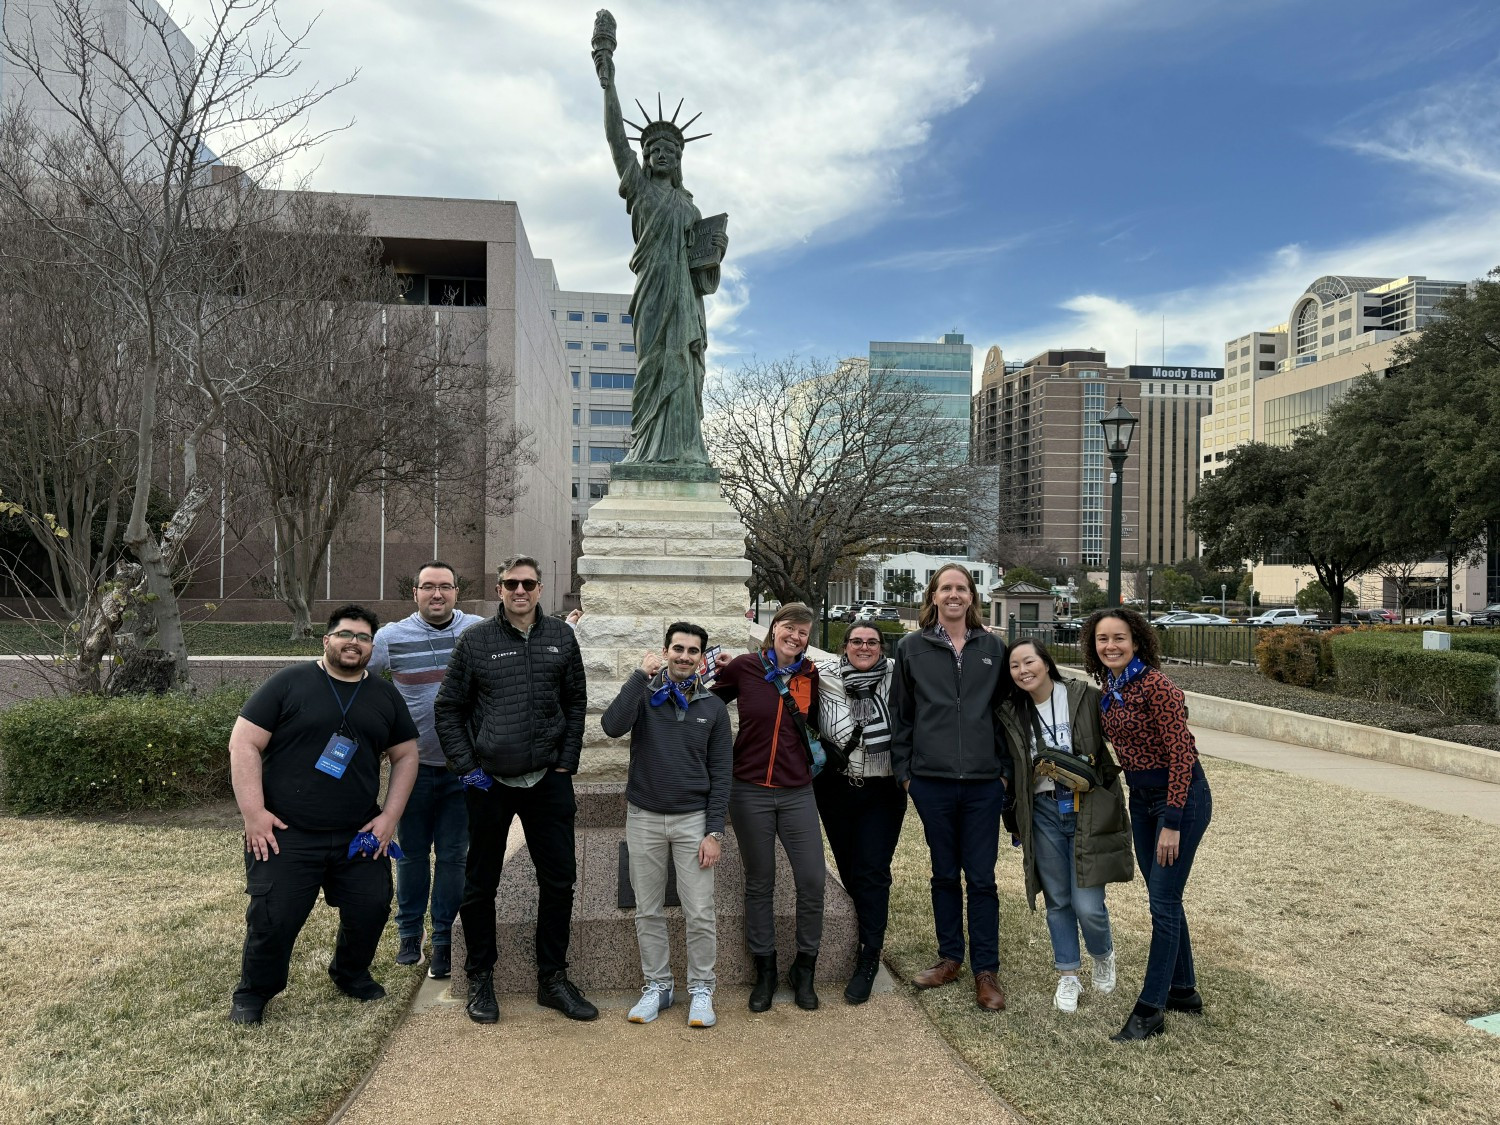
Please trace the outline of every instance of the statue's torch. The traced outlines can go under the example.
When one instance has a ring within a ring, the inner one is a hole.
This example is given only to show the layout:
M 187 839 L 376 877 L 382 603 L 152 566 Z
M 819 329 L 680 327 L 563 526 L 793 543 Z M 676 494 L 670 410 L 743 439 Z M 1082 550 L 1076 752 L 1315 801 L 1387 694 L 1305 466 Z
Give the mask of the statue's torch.
M 608 88 L 612 79 L 612 55 L 617 46 L 616 30 L 617 26 L 614 16 L 606 9 L 601 9 L 596 14 L 591 45 L 593 58 L 602 87 Z

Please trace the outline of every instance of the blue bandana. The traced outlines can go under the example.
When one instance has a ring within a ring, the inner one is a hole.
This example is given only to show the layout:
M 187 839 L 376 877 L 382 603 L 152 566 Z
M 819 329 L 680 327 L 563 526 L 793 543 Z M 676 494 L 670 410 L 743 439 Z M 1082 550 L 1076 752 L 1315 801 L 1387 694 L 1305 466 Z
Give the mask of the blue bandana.
M 680 709 L 684 711 L 688 709 L 689 701 L 682 684 L 674 680 L 669 675 L 664 677 L 663 685 L 654 691 L 650 698 L 651 706 L 656 707 L 660 706 L 669 698 L 674 699 Z M 688 685 L 693 682 L 687 681 Z
M 1111 673 L 1107 673 L 1106 678 L 1105 691 L 1101 697 L 1101 712 L 1107 712 L 1112 702 L 1125 703 L 1119 692 L 1124 686 L 1147 670 L 1148 666 L 1138 656 L 1133 658 L 1124 670 L 1118 677 Z
M 774 646 L 761 654 L 763 665 L 767 670 L 764 677 L 765 682 L 771 683 L 779 676 L 785 676 L 789 677 L 799 669 L 802 665 L 805 653 L 799 653 L 796 659 L 790 664 L 786 666 L 778 666 Z

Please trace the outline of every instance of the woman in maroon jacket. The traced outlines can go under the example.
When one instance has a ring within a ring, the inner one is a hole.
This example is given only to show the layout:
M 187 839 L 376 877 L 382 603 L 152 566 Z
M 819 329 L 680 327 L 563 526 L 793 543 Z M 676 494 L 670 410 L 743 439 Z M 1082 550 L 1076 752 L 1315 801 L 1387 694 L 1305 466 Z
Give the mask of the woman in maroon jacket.
M 779 837 L 793 872 L 796 891 L 796 957 L 787 974 L 799 1007 L 810 1010 L 819 1006 L 813 980 L 822 931 L 825 879 L 823 842 L 812 784 L 811 754 L 803 729 L 817 730 L 818 672 L 805 654 L 814 615 L 803 603 L 788 603 L 775 612 L 763 651 L 742 654 L 718 672 L 713 690 L 726 702 L 738 700 L 739 730 L 735 741 L 729 815 L 740 852 L 745 881 L 745 928 L 747 945 L 755 963 L 756 978 L 749 1000 L 749 1010 L 760 1012 L 770 1009 L 778 977 L 774 926 L 775 844 Z
M 1212 797 L 1187 720 L 1183 692 L 1160 671 L 1156 632 L 1139 613 L 1114 607 L 1095 612 L 1082 626 L 1084 668 L 1102 684 L 1102 725 L 1126 776 L 1136 859 L 1147 887 L 1152 924 L 1151 944 L 1140 997 L 1123 1029 L 1111 1038 L 1123 1042 L 1149 1038 L 1164 1032 L 1164 1009 L 1199 1015 L 1204 1006 L 1198 988 L 1183 903 L 1184 888 L 1199 844 L 1212 818 Z

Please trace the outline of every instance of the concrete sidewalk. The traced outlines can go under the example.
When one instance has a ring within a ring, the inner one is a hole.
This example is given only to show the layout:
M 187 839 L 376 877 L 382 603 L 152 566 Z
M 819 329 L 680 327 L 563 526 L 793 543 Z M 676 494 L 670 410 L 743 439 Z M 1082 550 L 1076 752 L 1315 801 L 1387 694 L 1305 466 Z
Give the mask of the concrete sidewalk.
M 770 1012 L 755 1015 L 747 1010 L 748 988 L 721 988 L 716 997 L 717 1027 L 695 1030 L 686 1027 L 686 995 L 650 1025 L 630 1025 L 625 1014 L 639 993 L 589 995 L 602 1011 L 598 1020 L 580 1025 L 536 1004 L 531 996 L 501 995 L 501 1022 L 488 1028 L 471 1022 L 445 982 L 426 981 L 410 1015 L 399 1025 L 367 1082 L 333 1120 L 339 1125 L 523 1122 L 841 1122 L 877 1119 L 884 1122 L 1023 1123 L 948 1046 L 905 990 L 895 990 L 883 969 L 878 993 L 860 1007 L 844 1004 L 839 987 L 820 986 L 821 1010 L 803 1013 L 783 988 Z
M 1466 778 L 1211 729 L 1193 724 L 1193 733 L 1202 754 L 1341 785 L 1455 815 L 1466 815 L 1491 824 L 1500 824 L 1500 785 Z

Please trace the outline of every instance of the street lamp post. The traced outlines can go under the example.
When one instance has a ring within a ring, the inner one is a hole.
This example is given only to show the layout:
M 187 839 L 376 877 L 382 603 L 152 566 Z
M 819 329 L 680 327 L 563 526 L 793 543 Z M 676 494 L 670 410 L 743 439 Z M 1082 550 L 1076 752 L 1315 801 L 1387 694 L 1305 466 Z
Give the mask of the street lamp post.
M 1151 619 L 1152 611 L 1152 588 L 1153 568 L 1148 566 L 1146 569 L 1147 585 L 1146 610 L 1146 616 L 1148 623 Z
M 1110 545 L 1108 591 L 1107 604 L 1114 607 L 1121 605 L 1121 573 L 1123 486 L 1123 469 L 1138 420 L 1123 405 L 1122 398 L 1117 395 L 1117 403 L 1113 410 L 1100 419 L 1112 468 L 1112 523 Z
M 1221 614 L 1227 617 L 1227 584 L 1221 584 Z

